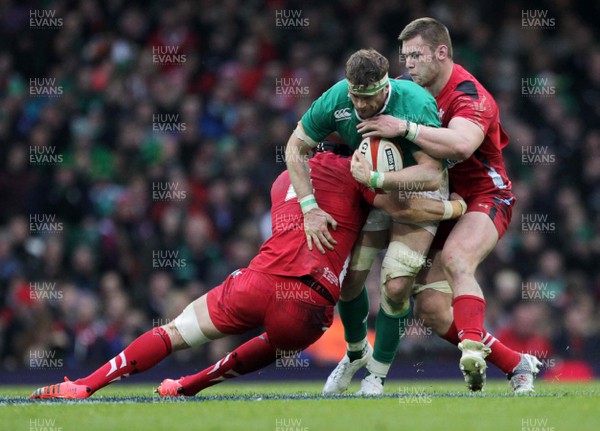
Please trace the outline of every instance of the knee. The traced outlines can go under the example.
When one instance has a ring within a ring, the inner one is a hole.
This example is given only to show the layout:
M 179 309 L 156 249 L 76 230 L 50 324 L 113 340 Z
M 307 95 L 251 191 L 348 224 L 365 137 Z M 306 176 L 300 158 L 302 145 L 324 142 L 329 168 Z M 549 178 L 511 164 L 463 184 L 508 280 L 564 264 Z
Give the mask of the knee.
M 449 294 L 447 299 L 444 294 L 429 292 L 425 291 L 416 296 L 415 301 L 415 314 L 419 320 L 423 321 L 423 325 L 431 328 L 438 333 L 443 333 L 447 331 L 448 327 L 452 322 L 452 315 Z
M 166 332 L 170 340 L 171 346 L 173 351 L 178 350 L 184 349 L 189 347 L 181 335 L 173 319 L 167 324 L 160 327 Z
M 407 302 L 409 301 L 413 281 L 413 277 L 397 277 L 386 281 L 384 285 L 384 294 L 386 299 L 393 304 L 396 311 L 405 311 Z
M 470 274 L 474 274 L 475 270 L 475 266 L 469 261 L 468 257 L 461 253 L 444 249 L 441 255 L 441 261 L 444 272 L 447 276 L 453 278 L 461 275 Z
M 343 282 L 342 287 L 340 291 L 340 300 L 345 301 L 350 301 L 356 298 L 362 291 L 364 287 L 364 280 L 366 276 L 364 277 L 357 271 L 350 270 L 347 275 Z
M 434 300 L 428 299 L 420 300 L 415 300 L 415 307 L 414 312 L 418 319 L 422 321 L 425 326 L 430 327 L 434 327 L 439 319 L 440 311 L 440 306 L 439 302 Z

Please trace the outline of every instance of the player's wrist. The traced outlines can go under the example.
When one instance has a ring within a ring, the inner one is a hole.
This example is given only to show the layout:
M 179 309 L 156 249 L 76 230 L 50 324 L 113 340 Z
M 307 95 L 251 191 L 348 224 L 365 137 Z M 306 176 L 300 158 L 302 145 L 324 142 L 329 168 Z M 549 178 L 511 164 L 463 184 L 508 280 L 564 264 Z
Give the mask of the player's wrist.
M 316 208 L 319 208 L 316 199 L 312 193 L 298 200 L 300 204 L 303 214 L 305 214 L 312 210 Z
M 370 173 L 369 182 L 369 186 L 373 188 L 383 188 L 385 177 L 384 173 L 375 171 L 371 171 Z
M 403 137 L 408 140 L 412 142 L 415 142 L 418 136 L 419 132 L 419 124 L 410 121 L 406 121 L 405 131 L 404 132 Z
M 460 217 L 466 212 L 467 208 L 466 202 L 463 200 L 444 200 L 444 213 L 441 220 L 446 220 Z

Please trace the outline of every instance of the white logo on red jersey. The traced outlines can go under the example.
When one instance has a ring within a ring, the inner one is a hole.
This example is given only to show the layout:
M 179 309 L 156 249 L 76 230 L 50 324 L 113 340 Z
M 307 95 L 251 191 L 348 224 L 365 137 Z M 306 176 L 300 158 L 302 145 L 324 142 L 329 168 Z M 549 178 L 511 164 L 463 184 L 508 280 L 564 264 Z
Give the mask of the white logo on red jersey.
M 330 267 L 325 267 L 323 271 L 323 277 L 326 279 L 331 283 L 339 287 L 339 283 L 338 278 L 329 268 Z
M 443 117 L 445 113 L 445 112 L 441 107 L 438 112 L 438 118 L 439 118 L 441 122 Z

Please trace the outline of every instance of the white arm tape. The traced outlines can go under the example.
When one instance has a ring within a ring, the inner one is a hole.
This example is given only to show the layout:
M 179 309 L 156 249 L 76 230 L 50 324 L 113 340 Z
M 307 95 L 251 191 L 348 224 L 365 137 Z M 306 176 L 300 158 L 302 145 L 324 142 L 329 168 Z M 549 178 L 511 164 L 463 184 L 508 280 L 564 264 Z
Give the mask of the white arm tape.
M 303 130 L 300 123 L 299 122 L 294 132 L 297 138 L 303 141 L 312 148 L 316 147 L 318 143 L 308 136 Z

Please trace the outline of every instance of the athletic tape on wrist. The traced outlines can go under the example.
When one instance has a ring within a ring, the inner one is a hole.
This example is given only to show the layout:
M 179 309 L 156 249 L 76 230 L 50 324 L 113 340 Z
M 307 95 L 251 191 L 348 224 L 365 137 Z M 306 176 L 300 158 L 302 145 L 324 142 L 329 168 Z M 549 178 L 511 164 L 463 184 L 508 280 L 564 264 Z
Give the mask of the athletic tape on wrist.
M 384 173 L 381 172 L 371 171 L 370 175 L 370 179 L 369 183 L 371 187 L 376 188 L 382 188 L 384 183 L 384 179 L 385 179 Z
M 442 220 L 447 220 L 452 218 L 453 214 L 453 207 L 451 202 L 447 200 L 443 200 L 444 206 L 444 213 L 441 219 Z
M 318 208 L 318 205 L 316 200 L 313 194 L 310 194 L 300 199 L 299 201 L 303 214 L 307 213 L 313 209 Z
M 413 142 L 417 139 L 419 132 L 419 125 L 416 123 L 412 123 L 414 122 L 407 121 L 406 127 L 406 131 L 404 137 L 408 140 L 412 142 Z

